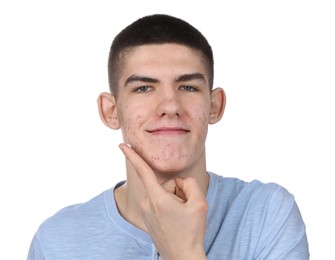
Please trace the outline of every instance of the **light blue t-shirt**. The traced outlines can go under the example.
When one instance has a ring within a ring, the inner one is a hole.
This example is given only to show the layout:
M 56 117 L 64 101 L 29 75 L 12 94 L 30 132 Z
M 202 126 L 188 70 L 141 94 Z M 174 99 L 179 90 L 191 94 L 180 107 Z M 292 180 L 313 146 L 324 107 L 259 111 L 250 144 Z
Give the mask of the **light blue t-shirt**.
M 208 259 L 219 260 L 223 259 L 232 260 L 266 259 L 285 260 L 304 260 L 309 259 L 308 245 L 306 235 L 305 226 L 293 196 L 288 191 L 276 184 L 264 184 L 258 181 L 253 181 L 249 183 L 233 178 L 225 178 L 209 172 L 210 180 L 207 196 L 209 207 L 207 219 L 207 227 L 204 245 Z M 85 203 L 64 208 L 50 218 L 43 222 L 34 237 L 29 251 L 28 260 L 89 260 L 134 259 L 138 260 L 161 259 L 149 235 L 126 221 L 119 213 L 115 202 L 112 188 Z

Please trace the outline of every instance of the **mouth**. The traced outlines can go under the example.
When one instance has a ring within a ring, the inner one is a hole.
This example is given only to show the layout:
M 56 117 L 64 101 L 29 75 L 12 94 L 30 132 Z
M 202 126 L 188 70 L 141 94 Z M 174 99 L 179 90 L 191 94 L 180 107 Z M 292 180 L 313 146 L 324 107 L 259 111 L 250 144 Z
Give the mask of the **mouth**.
M 149 133 L 153 135 L 169 135 L 173 136 L 178 135 L 182 135 L 186 134 L 190 132 L 190 130 L 182 128 L 174 127 L 161 127 L 163 128 L 158 128 L 146 131 Z

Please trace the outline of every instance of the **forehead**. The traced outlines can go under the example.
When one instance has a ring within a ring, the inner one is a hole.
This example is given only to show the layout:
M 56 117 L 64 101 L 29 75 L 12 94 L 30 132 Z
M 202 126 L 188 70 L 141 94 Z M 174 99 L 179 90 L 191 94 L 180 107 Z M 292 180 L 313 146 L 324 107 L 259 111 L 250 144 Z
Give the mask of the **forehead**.
M 207 74 L 207 68 L 205 59 L 202 52 L 187 46 L 173 43 L 167 43 L 163 44 L 155 44 L 136 46 L 123 51 L 121 58 L 122 62 L 121 78 L 133 73 L 146 73 L 150 70 L 152 73 L 156 71 L 157 73 L 165 71 L 169 71 L 171 73 L 191 73 L 198 72 Z

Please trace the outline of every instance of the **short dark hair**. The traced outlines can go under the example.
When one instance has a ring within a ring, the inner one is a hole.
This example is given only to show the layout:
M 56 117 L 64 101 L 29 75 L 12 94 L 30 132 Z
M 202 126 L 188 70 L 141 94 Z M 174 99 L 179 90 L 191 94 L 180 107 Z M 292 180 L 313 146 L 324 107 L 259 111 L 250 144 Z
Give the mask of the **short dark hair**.
M 118 95 L 118 83 L 123 61 L 122 57 L 125 51 L 137 46 L 152 44 L 176 43 L 192 48 L 201 52 L 204 58 L 208 71 L 209 86 L 211 90 L 213 86 L 214 70 L 214 63 L 212 49 L 208 42 L 201 32 L 188 23 L 178 18 L 169 15 L 161 14 L 156 14 L 143 17 L 137 20 L 122 30 L 113 40 L 110 50 L 108 62 L 108 74 L 110 91 L 116 98 Z

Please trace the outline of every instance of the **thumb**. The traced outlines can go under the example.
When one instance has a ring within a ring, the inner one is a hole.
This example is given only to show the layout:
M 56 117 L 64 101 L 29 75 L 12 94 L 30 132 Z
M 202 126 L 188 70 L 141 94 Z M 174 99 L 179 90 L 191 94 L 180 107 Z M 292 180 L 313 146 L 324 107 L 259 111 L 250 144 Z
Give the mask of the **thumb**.
M 185 195 L 180 189 L 177 185 L 176 182 L 177 180 L 173 178 L 174 179 L 170 179 L 161 184 L 164 189 L 170 193 L 174 195 L 178 198 L 178 200 L 182 202 L 186 202 L 186 197 Z
M 184 179 L 177 177 L 176 180 L 177 190 L 179 190 L 178 192 L 183 194 L 185 197 L 185 201 L 194 200 L 206 200 L 206 198 L 199 185 L 197 180 L 195 178 L 191 177 Z

